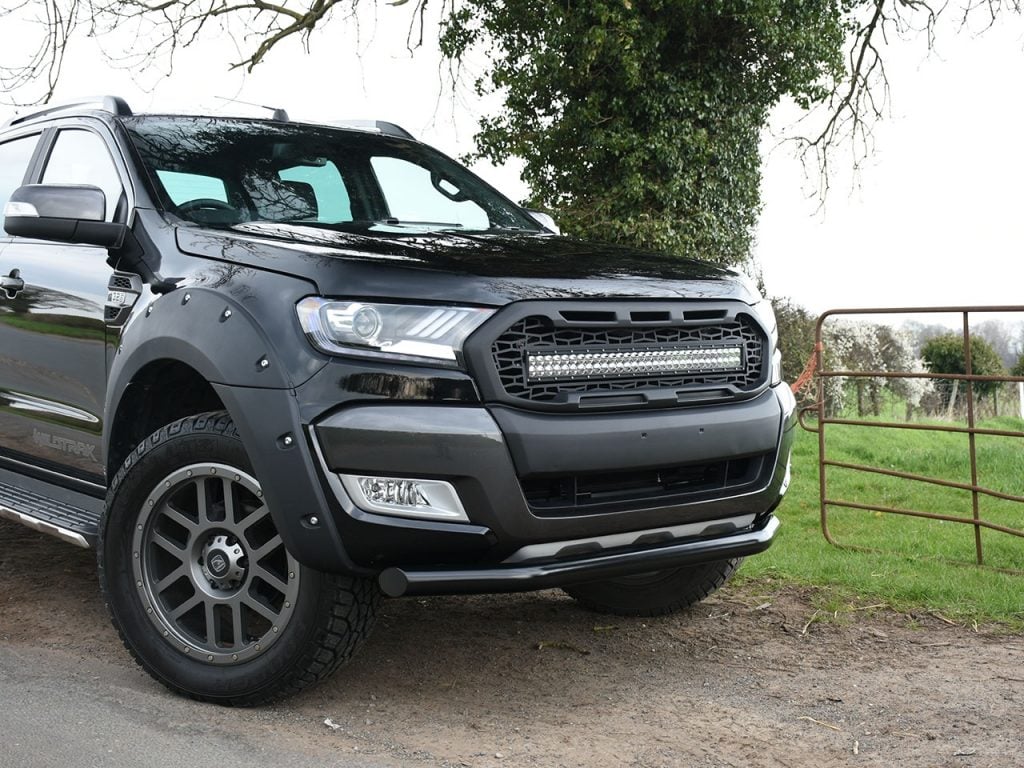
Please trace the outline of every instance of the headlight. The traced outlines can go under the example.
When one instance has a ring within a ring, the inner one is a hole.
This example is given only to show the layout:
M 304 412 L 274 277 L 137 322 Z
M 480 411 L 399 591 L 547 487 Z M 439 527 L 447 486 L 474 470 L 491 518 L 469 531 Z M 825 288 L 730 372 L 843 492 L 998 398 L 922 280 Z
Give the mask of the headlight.
M 782 359 L 781 351 L 775 348 L 772 358 L 772 366 L 771 371 L 770 386 L 777 386 L 781 384 L 783 380 Z
M 308 297 L 297 303 L 297 312 L 302 327 L 312 344 L 323 352 L 335 354 L 351 354 L 445 363 L 455 365 L 465 339 L 493 314 L 494 310 L 468 307 L 403 305 L 346 301 L 333 301 L 316 297 Z
M 751 307 L 760 320 L 767 332 L 774 347 L 778 341 L 778 336 L 777 319 L 771 302 L 766 299 L 762 299 Z
M 769 382 L 770 386 L 777 386 L 783 381 L 782 360 L 781 353 L 778 347 L 779 340 L 777 319 L 772 305 L 769 300 L 762 298 L 751 307 L 764 327 L 768 332 L 770 344 L 769 348 L 772 353 L 770 378 Z

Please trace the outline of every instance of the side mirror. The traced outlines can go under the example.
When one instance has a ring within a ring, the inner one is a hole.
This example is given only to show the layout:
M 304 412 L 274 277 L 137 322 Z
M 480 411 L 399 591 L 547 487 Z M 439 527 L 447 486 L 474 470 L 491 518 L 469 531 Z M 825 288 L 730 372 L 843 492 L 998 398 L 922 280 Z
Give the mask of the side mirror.
M 13 192 L 4 210 L 4 228 L 9 235 L 37 239 L 102 246 L 110 249 L 119 248 L 123 243 L 127 228 L 124 224 L 104 222 L 106 205 L 105 194 L 98 187 L 87 185 L 55 185 L 40 184 L 22 186 Z
M 527 213 L 536 221 L 546 229 L 557 235 L 561 234 L 560 228 L 557 224 L 552 216 L 544 212 L 527 209 Z

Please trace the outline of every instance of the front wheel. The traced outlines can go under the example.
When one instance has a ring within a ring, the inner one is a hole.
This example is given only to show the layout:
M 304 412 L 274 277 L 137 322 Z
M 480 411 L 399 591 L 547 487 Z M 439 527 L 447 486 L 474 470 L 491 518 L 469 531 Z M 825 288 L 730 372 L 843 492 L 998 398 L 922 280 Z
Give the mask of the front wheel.
M 294 693 L 327 676 L 349 658 L 369 633 L 381 596 L 372 580 L 320 573 L 298 563 L 285 547 L 231 419 L 219 412 L 185 418 L 154 433 L 135 450 L 111 484 L 98 550 L 101 585 L 115 625 L 126 647 L 149 674 L 171 689 L 197 699 L 230 705 L 256 705 Z
M 726 582 L 741 564 L 742 557 L 689 566 L 563 587 L 565 592 L 589 609 L 599 612 L 625 616 L 655 616 L 669 614 L 694 605 L 714 592 Z

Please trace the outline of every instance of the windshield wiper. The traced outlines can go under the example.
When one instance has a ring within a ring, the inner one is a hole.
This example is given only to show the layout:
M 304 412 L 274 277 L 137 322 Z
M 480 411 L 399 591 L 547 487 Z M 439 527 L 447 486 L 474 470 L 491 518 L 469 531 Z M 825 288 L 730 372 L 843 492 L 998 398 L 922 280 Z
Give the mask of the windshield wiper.
M 455 222 L 423 221 L 401 220 L 392 217 L 372 222 L 375 224 L 381 224 L 391 226 L 430 227 L 441 229 L 464 229 L 465 225 Z

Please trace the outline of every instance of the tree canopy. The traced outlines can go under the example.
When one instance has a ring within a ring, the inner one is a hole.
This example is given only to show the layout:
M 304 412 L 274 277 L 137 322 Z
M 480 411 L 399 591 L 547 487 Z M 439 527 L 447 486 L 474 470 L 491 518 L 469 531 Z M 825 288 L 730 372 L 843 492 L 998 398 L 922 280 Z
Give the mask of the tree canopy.
M 936 373 L 957 374 L 966 374 L 965 344 L 962 335 L 951 333 L 931 339 L 923 345 L 921 354 L 929 370 Z M 970 338 L 971 368 L 974 375 L 998 376 L 1006 373 L 1002 361 L 991 345 L 979 336 L 972 334 Z M 999 388 L 999 382 L 974 382 L 974 391 L 981 395 L 991 394 Z M 944 380 L 938 383 L 939 390 L 946 393 L 956 392 L 950 381 Z
M 1017 377 L 1024 377 L 1024 353 L 1022 353 L 1011 369 L 1010 372 L 1011 375 Z
M 723 263 L 740 263 L 747 257 L 759 208 L 760 157 L 759 137 L 769 109 L 785 94 L 807 104 L 826 98 L 827 83 L 842 76 L 843 15 L 838 3 L 807 3 L 784 0 L 595 0 L 579 5 L 557 0 L 503 2 L 468 0 L 445 22 L 441 50 L 455 60 L 475 45 L 484 48 L 491 68 L 475 82 L 478 92 L 498 91 L 504 95 L 504 109 L 484 120 L 477 138 L 479 155 L 500 163 L 512 156 L 524 159 L 524 179 L 533 191 L 532 204 L 555 211 L 574 234 L 693 255 Z
M 827 151 L 838 143 L 867 136 L 871 119 L 883 114 L 888 90 L 881 41 L 921 31 L 930 39 L 937 17 L 947 6 L 933 6 L 924 0 L 444 0 L 431 7 L 440 23 L 442 52 L 456 67 L 470 51 L 486 53 L 484 71 L 472 77 L 477 93 L 498 93 L 504 107 L 482 120 L 476 155 L 500 162 L 515 156 L 524 161 L 524 179 L 532 189 L 532 204 L 554 212 L 568 233 L 732 264 L 747 260 L 760 204 L 760 136 L 772 107 L 786 97 L 805 109 L 820 108 L 824 119 L 800 141 L 827 168 Z M 352 18 L 362 0 L 21 0 L 0 15 L 1 19 L 35 14 L 46 33 L 37 55 L 17 64 L 0 59 L 0 86 L 9 90 L 40 81 L 45 99 L 53 92 L 68 41 L 79 28 L 98 38 L 112 30 L 132 29 L 145 43 L 126 61 L 139 68 L 211 34 L 236 33 L 241 54 L 234 66 L 252 69 L 287 39 L 308 40 L 315 29 Z M 422 43 L 427 0 L 389 0 L 408 14 L 410 48 Z M 1021 10 L 1020 0 L 965 0 L 964 19 Z

